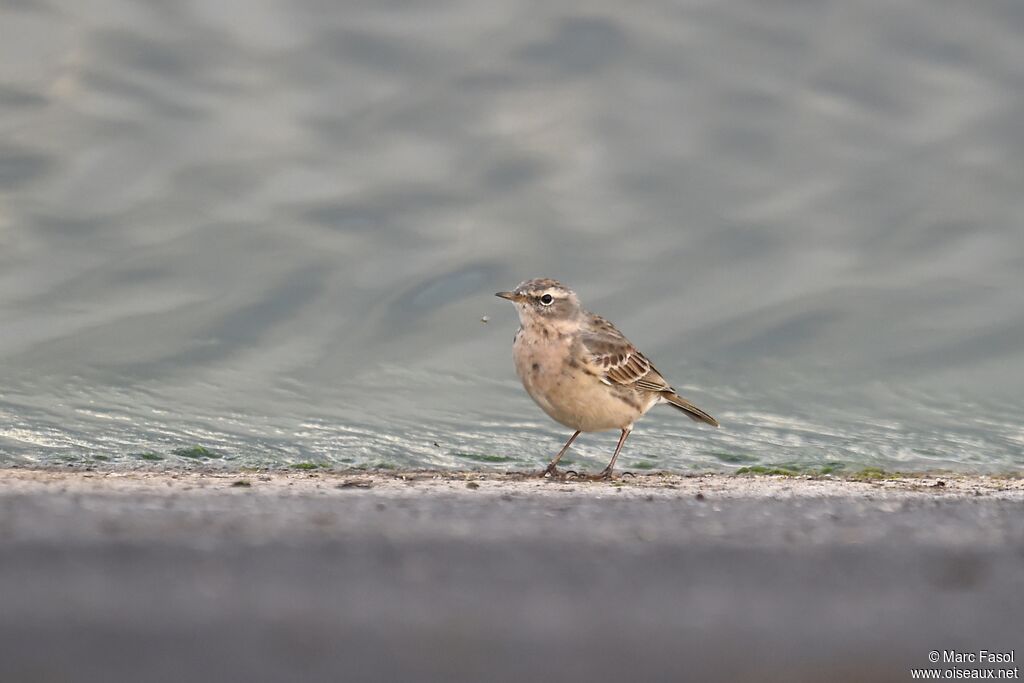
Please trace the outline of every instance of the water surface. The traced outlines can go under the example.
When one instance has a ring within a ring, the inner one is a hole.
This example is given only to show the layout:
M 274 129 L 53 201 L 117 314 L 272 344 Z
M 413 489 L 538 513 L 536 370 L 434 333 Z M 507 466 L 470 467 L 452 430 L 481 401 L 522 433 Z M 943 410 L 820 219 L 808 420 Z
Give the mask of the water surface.
M 689 471 L 781 464 L 793 467 L 1008 471 L 1024 466 L 1024 161 L 1024 7 L 1018 2 L 807 3 L 803 1 L 706 3 L 351 2 L 89 3 L 25 0 L 0 8 L 0 462 L 273 465 L 304 463 L 398 466 L 536 468 L 569 436 L 535 407 L 518 385 L 509 356 L 515 313 L 492 293 L 532 276 L 555 276 L 577 289 L 587 306 L 615 321 L 683 393 L 722 421 L 720 431 L 697 426 L 664 407 L 640 423 L 620 461 L 627 467 Z M 581 438 L 575 462 L 601 468 L 615 445 L 614 433 Z

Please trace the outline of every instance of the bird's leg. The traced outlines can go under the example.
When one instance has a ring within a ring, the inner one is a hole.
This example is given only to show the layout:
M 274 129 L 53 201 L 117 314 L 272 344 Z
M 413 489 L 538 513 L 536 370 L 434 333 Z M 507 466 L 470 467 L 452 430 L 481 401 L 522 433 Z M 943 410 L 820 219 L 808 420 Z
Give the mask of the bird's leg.
M 607 479 L 611 478 L 614 466 L 624 443 L 631 431 L 628 429 L 623 429 L 618 443 L 611 460 L 604 470 L 599 474 L 592 477 L 595 479 Z
M 542 478 L 549 475 L 554 475 L 557 471 L 556 465 L 567 451 L 571 445 L 581 432 L 581 430 L 577 430 L 569 439 L 548 466 L 542 471 L 540 475 Z

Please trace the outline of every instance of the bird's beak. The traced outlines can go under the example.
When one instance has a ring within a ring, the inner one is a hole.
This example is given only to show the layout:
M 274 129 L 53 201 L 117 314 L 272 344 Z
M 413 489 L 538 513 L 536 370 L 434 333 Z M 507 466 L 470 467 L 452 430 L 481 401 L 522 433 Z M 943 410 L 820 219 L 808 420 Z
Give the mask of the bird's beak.
M 507 291 L 495 293 L 495 296 L 511 301 L 517 301 L 520 297 L 514 292 Z

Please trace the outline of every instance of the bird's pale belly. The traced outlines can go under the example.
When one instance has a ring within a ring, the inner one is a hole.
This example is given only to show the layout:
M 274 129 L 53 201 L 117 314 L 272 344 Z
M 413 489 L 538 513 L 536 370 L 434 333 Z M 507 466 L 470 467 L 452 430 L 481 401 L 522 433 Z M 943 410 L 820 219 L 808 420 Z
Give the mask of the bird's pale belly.
M 516 339 L 514 357 L 517 372 L 530 396 L 552 419 L 568 427 L 584 431 L 596 431 L 627 428 L 653 405 L 629 389 L 604 385 L 600 378 L 587 372 L 580 364 L 571 362 L 569 341 L 565 339 L 553 339 L 544 343 L 524 344 L 519 335 Z

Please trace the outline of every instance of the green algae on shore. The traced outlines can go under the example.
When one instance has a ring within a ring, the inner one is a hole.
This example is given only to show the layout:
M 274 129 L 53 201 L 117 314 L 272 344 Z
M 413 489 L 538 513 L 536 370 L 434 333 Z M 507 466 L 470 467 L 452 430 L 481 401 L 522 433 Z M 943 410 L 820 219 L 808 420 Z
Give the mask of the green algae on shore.
M 173 454 L 181 457 L 193 459 L 219 459 L 223 457 L 221 453 L 207 448 L 200 445 L 195 445 L 191 447 L 183 447 L 172 450 Z

